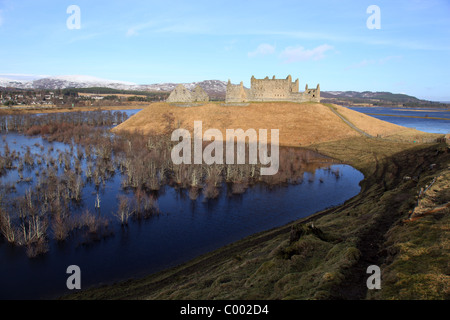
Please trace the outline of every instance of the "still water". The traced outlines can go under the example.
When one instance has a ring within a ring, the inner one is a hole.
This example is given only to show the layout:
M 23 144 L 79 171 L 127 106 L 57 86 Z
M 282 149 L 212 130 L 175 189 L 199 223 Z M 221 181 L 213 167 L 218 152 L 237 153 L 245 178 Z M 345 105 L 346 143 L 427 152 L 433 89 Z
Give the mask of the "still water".
M 160 214 L 143 221 L 131 221 L 128 227 L 122 227 L 112 214 L 117 211 L 117 195 L 130 193 L 121 188 L 122 176 L 118 170 L 100 190 L 102 205 L 99 211 L 94 208 L 96 189 L 92 182 L 83 186 L 81 207 L 90 209 L 108 220 L 112 235 L 96 242 L 85 244 L 80 238 L 72 237 L 60 244 L 54 240 L 49 241 L 49 252 L 32 260 L 26 256 L 24 248 L 12 246 L 0 236 L 0 299 L 32 299 L 53 298 L 69 292 L 66 287 L 66 268 L 71 265 L 78 265 L 81 269 L 83 288 L 146 275 L 180 264 L 198 256 L 253 234 L 283 225 L 329 207 L 338 205 L 361 192 L 359 184 L 363 177 L 362 173 L 347 165 L 328 162 L 323 156 L 311 157 L 312 163 L 306 165 L 302 178 L 294 183 L 274 186 L 261 183 L 250 187 L 243 194 L 232 194 L 228 185 L 223 182 L 218 198 L 206 199 L 201 195 L 193 201 L 186 190 L 166 185 L 157 193 L 157 203 Z M 58 152 L 66 152 L 69 146 L 58 142 L 49 142 L 39 137 L 32 137 L 11 133 L 0 138 L 0 143 L 8 143 L 9 148 L 23 154 L 28 145 L 32 154 L 47 154 L 49 148 L 56 159 Z M 35 170 L 24 169 L 23 176 L 33 178 L 29 183 L 17 183 L 16 190 L 10 194 L 11 198 L 24 193 L 36 182 Z M 0 184 L 12 183 L 18 179 L 17 170 L 12 170 L 0 178 Z
M 450 111 L 441 109 L 421 109 L 377 107 L 348 107 L 349 109 L 368 114 L 371 116 L 381 120 L 406 127 L 413 128 L 420 131 L 432 133 L 445 134 L 450 133 Z M 409 118 L 404 116 L 422 117 L 420 118 Z M 429 119 L 431 118 L 444 118 L 442 119 Z

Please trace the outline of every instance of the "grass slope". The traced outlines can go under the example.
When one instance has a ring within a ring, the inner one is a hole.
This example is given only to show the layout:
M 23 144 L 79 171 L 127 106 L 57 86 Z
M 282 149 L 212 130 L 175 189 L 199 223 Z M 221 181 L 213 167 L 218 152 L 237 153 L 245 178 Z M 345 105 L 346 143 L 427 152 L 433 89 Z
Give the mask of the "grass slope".
M 221 130 L 224 136 L 227 129 L 280 129 L 280 145 L 291 146 L 305 146 L 317 143 L 340 140 L 360 136 L 360 134 L 350 127 L 330 110 L 329 106 L 317 103 L 308 103 L 272 102 L 270 103 L 252 103 L 247 106 L 226 106 L 216 103 L 211 103 L 201 106 L 187 108 L 174 106 L 166 103 L 154 103 L 132 117 L 114 129 L 115 132 L 124 131 L 139 131 L 143 133 L 170 131 L 176 128 L 183 128 L 193 132 L 194 121 L 199 120 L 203 121 L 203 130 L 214 128 Z M 372 135 L 386 137 L 397 135 L 408 136 L 412 141 L 414 136 L 422 136 L 426 134 L 413 129 L 409 129 L 376 119 L 358 112 L 349 110 L 345 108 L 332 105 L 350 121 L 355 123 L 363 130 L 367 130 Z

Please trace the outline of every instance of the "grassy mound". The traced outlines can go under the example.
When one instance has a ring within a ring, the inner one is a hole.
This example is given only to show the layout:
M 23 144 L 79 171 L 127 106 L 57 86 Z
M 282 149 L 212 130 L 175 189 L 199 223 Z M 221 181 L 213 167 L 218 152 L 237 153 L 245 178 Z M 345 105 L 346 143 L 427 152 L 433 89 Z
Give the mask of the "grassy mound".
M 202 121 L 204 131 L 210 128 L 220 129 L 225 137 L 226 129 L 279 129 L 280 136 L 279 140 L 281 145 L 288 146 L 302 146 L 357 137 L 361 135 L 330 110 L 330 107 L 319 103 L 311 103 L 270 102 L 266 103 L 252 103 L 247 106 L 226 106 L 216 103 L 210 103 L 205 105 L 187 108 L 179 107 L 163 103 L 156 103 L 152 104 L 115 128 L 114 131 L 139 131 L 143 133 L 153 133 L 170 132 L 177 128 L 183 128 L 193 132 L 194 121 Z M 404 138 L 408 137 L 412 140 L 419 136 L 427 135 L 416 130 L 404 128 L 345 108 L 333 105 L 343 116 L 361 130 L 366 131 L 371 135 L 384 137 L 396 135 L 400 135 Z

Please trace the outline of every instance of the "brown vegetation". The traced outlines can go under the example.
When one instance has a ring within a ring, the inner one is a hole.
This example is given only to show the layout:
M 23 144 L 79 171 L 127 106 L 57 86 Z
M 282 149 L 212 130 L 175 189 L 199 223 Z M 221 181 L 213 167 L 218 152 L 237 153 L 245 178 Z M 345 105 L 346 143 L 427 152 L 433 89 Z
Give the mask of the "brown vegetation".
M 126 226 L 130 219 L 136 220 L 147 219 L 159 213 L 158 203 L 154 194 L 165 185 L 188 190 L 190 199 L 194 200 L 201 195 L 206 199 L 217 198 L 224 188 L 233 194 L 244 193 L 248 187 L 260 182 L 272 185 L 301 182 L 304 172 L 314 172 L 317 168 L 329 166 L 331 159 L 319 155 L 312 151 L 293 148 L 280 148 L 280 166 L 278 174 L 273 176 L 259 176 L 261 165 L 251 164 L 225 165 L 220 164 L 174 165 L 171 160 L 171 151 L 174 144 L 168 134 L 156 135 L 146 135 L 135 133 L 110 134 L 107 126 L 113 122 L 126 120 L 122 113 L 92 113 L 88 115 L 79 113 L 66 114 L 34 117 L 29 115 L 14 115 L 11 121 L 0 120 L 9 129 L 32 135 L 40 135 L 50 142 L 54 141 L 63 142 L 69 147 L 65 150 L 54 150 L 51 146 L 46 152 L 32 153 L 30 147 L 25 147 L 24 153 L 11 152 L 6 141 L 0 158 L 1 172 L 16 169 L 19 175 L 19 183 L 29 183 L 30 186 L 24 194 L 8 198 L 8 202 L 0 203 L 0 231 L 7 241 L 13 244 L 27 246 L 29 255 L 33 257 L 46 252 L 51 235 L 55 241 L 65 241 L 79 230 L 85 230 L 85 241 L 92 241 L 110 233 L 108 222 L 90 213 L 79 213 L 83 208 L 82 190 L 86 184 L 92 183 L 95 187 L 97 197 L 94 206 L 96 211 L 101 212 L 100 190 L 105 186 L 106 182 L 118 172 L 122 174 L 122 186 L 125 190 L 131 189 L 134 196 L 119 195 L 118 208 L 115 215 L 121 225 Z M 35 170 L 35 178 L 26 176 L 31 170 Z M 173 117 L 165 116 L 166 121 L 173 124 Z M 37 144 L 33 146 L 44 152 L 44 147 Z
M 446 299 L 450 298 L 448 268 L 448 231 L 449 215 L 442 211 L 427 215 L 416 221 L 403 223 L 412 207 L 418 190 L 427 185 L 437 176 L 448 175 L 449 149 L 444 145 L 415 146 L 411 144 L 361 138 L 357 138 L 339 142 L 314 145 L 320 152 L 350 162 L 365 174 L 361 193 L 341 206 L 329 209 L 288 225 L 257 234 L 197 258 L 183 265 L 140 279 L 83 291 L 68 298 L 85 299 Z M 369 291 L 366 285 L 368 265 L 380 265 L 382 272 L 382 290 Z M 445 189 L 435 195 L 448 202 Z M 406 175 L 417 178 L 405 180 Z
M 210 103 L 202 106 L 187 108 L 173 106 L 166 103 L 155 103 L 131 117 L 129 120 L 114 128 L 113 132 L 130 132 L 139 131 L 143 133 L 155 133 L 172 130 L 178 128 L 183 128 L 193 132 L 194 121 L 202 121 L 204 131 L 210 128 L 220 129 L 225 139 L 225 129 L 280 129 L 279 144 L 285 146 L 305 146 L 317 143 L 340 140 L 360 136 L 360 134 L 347 125 L 326 106 L 319 103 L 306 103 L 268 102 L 266 103 L 252 103 L 247 106 L 225 106 L 215 103 Z M 424 133 L 385 122 L 357 112 L 338 106 L 334 106 L 344 113 L 349 120 L 353 122 L 363 130 L 367 130 L 371 135 L 384 137 L 399 134 L 406 139 L 411 136 L 409 140 L 413 141 L 416 136 L 421 137 Z M 427 137 L 432 136 L 436 139 L 437 135 L 426 134 Z M 171 123 L 166 119 L 171 118 Z

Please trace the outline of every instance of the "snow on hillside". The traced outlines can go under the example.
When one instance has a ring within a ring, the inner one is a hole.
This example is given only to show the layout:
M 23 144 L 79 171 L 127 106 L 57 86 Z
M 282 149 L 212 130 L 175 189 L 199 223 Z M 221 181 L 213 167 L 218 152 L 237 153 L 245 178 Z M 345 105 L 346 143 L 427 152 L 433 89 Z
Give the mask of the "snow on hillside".
M 136 85 L 135 83 L 122 81 L 104 79 L 91 76 L 81 75 L 64 75 L 62 76 L 58 76 L 48 77 L 47 79 L 63 80 L 64 81 L 76 83 L 87 83 L 108 84 L 113 83 L 116 84 L 121 84 L 133 86 Z
M 62 76 L 52 76 L 30 81 L 0 78 L 0 87 L 6 87 L 24 89 L 42 89 L 53 90 L 69 88 L 78 88 L 103 87 L 124 90 L 157 91 L 162 91 L 171 92 L 179 83 L 165 83 L 144 85 L 140 85 L 135 83 L 116 80 L 103 79 L 91 76 L 81 75 L 64 75 Z M 205 80 L 207 81 L 188 83 L 183 83 L 188 89 L 193 90 L 197 84 L 199 85 L 209 94 L 217 96 L 225 95 L 227 82 L 216 80 Z

